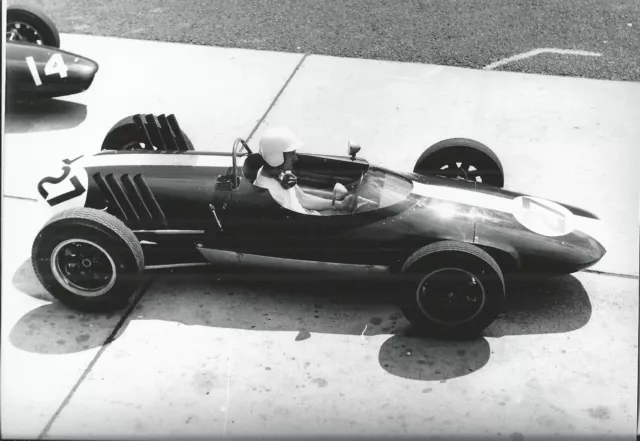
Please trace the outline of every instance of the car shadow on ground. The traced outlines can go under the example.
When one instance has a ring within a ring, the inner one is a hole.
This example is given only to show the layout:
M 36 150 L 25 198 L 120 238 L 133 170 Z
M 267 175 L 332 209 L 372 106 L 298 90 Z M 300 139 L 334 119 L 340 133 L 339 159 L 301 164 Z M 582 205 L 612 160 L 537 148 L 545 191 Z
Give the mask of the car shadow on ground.
M 5 121 L 5 133 L 9 134 L 61 130 L 70 129 L 78 126 L 87 118 L 87 107 L 83 104 L 63 100 L 53 99 L 44 99 L 43 100 L 12 102 L 8 100 L 6 104 Z
M 131 321 L 146 320 L 177 322 L 188 325 L 261 331 L 292 331 L 297 344 L 313 338 L 315 334 L 337 334 L 367 337 L 385 335 L 391 336 L 380 346 L 378 355 L 380 366 L 391 374 L 405 378 L 424 381 L 442 381 L 471 374 L 487 364 L 491 353 L 488 337 L 571 332 L 588 324 L 592 311 L 590 300 L 582 284 L 573 275 L 547 279 L 531 278 L 510 281 L 510 296 L 504 313 L 485 331 L 483 336 L 470 341 L 455 341 L 421 337 L 412 333 L 411 327 L 394 302 L 396 295 L 388 284 L 362 281 L 354 282 L 323 280 L 271 280 L 267 282 L 223 280 L 201 270 L 180 270 L 155 274 L 147 291 L 115 338 L 122 335 Z M 27 260 L 14 275 L 13 286 L 23 293 L 52 303 L 38 307 L 23 316 L 10 332 L 10 342 L 21 350 L 45 354 L 60 354 L 73 353 L 104 345 L 113 331 L 114 317 L 123 313 L 101 314 L 81 313 L 70 309 L 54 300 L 41 286 Z

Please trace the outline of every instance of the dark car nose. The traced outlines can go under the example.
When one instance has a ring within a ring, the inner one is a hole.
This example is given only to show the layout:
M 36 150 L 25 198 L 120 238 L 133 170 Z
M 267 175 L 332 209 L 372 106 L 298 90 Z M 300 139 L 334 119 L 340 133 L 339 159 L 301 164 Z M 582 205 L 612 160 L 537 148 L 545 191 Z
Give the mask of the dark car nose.
M 75 57 L 69 69 L 69 75 L 72 81 L 92 81 L 99 68 L 98 63 L 90 59 L 81 57 Z
M 71 88 L 79 89 L 78 92 L 88 89 L 91 85 L 99 68 L 98 63 L 88 58 L 77 57 L 74 62 L 70 66 L 68 73 L 69 78 L 68 83 Z
M 90 59 L 68 52 L 54 48 L 18 42 L 7 43 L 7 64 L 6 68 L 8 92 L 15 98 L 47 98 L 70 95 L 82 92 L 88 89 L 91 85 L 99 68 L 98 63 Z
M 604 257 L 606 253 L 606 249 L 601 243 L 594 239 L 591 239 L 592 245 L 587 251 L 582 254 L 582 259 L 578 262 L 575 265 L 574 271 L 580 271 L 591 267 L 597 264 Z
M 603 244 L 606 238 L 606 232 L 605 225 L 602 220 L 578 216 L 574 216 L 574 225 L 575 229 L 574 234 L 576 242 L 582 245 L 585 263 L 585 267 L 593 265 L 603 258 L 607 251 Z

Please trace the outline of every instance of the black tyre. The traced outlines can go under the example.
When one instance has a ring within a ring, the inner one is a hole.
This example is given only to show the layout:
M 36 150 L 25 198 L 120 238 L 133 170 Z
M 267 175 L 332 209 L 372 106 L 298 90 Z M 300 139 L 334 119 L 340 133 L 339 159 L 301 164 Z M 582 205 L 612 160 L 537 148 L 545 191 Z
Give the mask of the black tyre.
M 145 144 L 144 138 L 139 132 L 132 115 L 124 118 L 117 122 L 108 132 L 103 141 L 101 150 L 145 150 Z M 194 150 L 193 144 L 184 131 L 181 131 L 187 145 L 187 150 Z M 159 125 L 158 117 L 154 116 L 155 123 Z M 152 146 L 154 150 L 158 150 L 158 146 Z M 144 122 L 145 126 L 148 126 L 145 120 Z
M 7 24 L 6 35 L 7 41 L 11 39 L 58 48 L 60 47 L 60 38 L 58 30 L 52 20 L 36 7 L 23 5 L 12 5 L 7 8 Z
M 144 257 L 141 245 L 131 230 L 115 217 L 102 211 L 86 208 L 73 208 L 54 215 L 41 230 L 34 241 L 32 249 L 32 262 L 36 275 L 45 288 L 56 298 L 63 303 L 75 309 L 83 311 L 104 312 L 115 310 L 125 306 L 140 285 L 144 266 Z
M 402 298 L 401 309 L 416 331 L 433 336 L 459 338 L 474 338 L 492 323 L 503 307 L 505 296 L 505 283 L 501 270 L 493 258 L 481 249 L 466 243 L 451 241 L 442 241 L 423 247 L 408 258 L 402 268 L 406 293 Z
M 414 173 L 425 175 L 436 175 L 451 178 L 459 178 L 491 185 L 502 188 L 504 184 L 504 174 L 502 165 L 496 154 L 488 147 L 480 142 L 463 138 L 454 138 L 441 141 L 428 148 L 418 159 L 414 168 Z

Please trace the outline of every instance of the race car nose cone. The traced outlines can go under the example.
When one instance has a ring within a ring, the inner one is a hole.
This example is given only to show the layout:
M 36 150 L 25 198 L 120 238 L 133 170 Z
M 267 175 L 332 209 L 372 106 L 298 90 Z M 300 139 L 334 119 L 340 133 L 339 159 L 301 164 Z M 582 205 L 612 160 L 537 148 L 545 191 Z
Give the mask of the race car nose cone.
M 603 222 L 598 219 L 587 218 L 579 216 L 574 216 L 574 222 L 575 230 L 585 235 L 588 243 L 588 254 L 590 258 L 594 263 L 600 260 L 606 253 L 606 249 L 603 244 L 606 238 L 606 231 Z
M 607 251 L 603 244 L 593 236 L 583 231 L 574 232 L 574 245 L 576 245 L 576 256 L 577 270 L 581 270 L 586 269 L 598 263 L 605 255 Z
M 16 43 L 7 46 L 7 84 L 10 84 L 12 97 L 19 98 L 49 98 L 74 94 L 84 91 L 90 87 L 99 68 L 98 64 L 94 61 L 63 50 L 44 46 Z
M 605 247 L 599 242 L 593 238 L 593 242 L 595 242 L 595 246 L 597 259 L 596 262 L 602 259 L 605 255 L 607 251 Z
M 84 58 L 77 58 L 78 61 L 73 63 L 68 73 L 69 77 L 68 86 L 73 88 L 74 90 L 77 89 L 77 91 L 72 93 L 81 92 L 89 88 L 92 83 L 99 68 L 98 63 L 92 60 Z
M 588 254 L 589 260 L 582 263 L 578 265 L 577 270 L 581 270 L 589 268 L 597 264 L 603 258 L 606 253 L 604 246 L 594 239 L 590 239 L 593 245 Z
M 99 68 L 98 63 L 92 60 L 86 58 L 82 58 L 78 57 L 71 67 L 70 72 L 72 77 L 81 80 L 86 80 L 93 77 L 97 72 Z

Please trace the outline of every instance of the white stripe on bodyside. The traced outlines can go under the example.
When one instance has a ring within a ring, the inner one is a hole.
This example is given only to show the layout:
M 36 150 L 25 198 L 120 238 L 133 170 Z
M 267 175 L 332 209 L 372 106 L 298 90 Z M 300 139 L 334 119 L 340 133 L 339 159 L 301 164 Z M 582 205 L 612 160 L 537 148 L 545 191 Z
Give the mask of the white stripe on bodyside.
M 514 210 L 513 199 L 501 197 L 473 191 L 448 187 L 424 184 L 418 182 L 414 182 L 413 194 L 414 193 L 424 197 L 440 199 L 453 202 L 513 214 Z
M 204 167 L 231 167 L 232 163 L 231 156 L 196 155 L 192 154 L 163 154 L 151 153 L 143 154 L 125 154 L 97 155 L 84 158 L 78 161 L 85 167 L 100 166 L 181 166 Z M 245 157 L 238 157 L 236 165 L 241 166 L 244 162 Z

